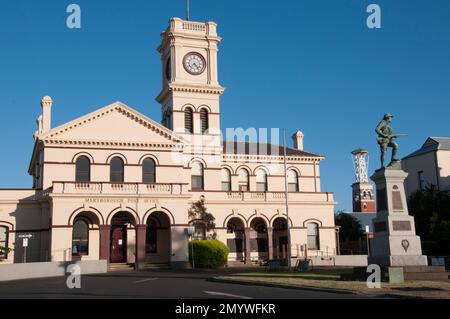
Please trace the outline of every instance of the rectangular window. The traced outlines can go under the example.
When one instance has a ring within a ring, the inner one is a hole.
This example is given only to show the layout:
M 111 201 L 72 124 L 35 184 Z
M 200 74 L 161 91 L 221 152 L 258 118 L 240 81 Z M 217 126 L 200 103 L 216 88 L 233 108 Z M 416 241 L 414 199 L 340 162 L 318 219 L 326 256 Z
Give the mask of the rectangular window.
M 316 235 L 308 235 L 307 242 L 308 240 L 308 249 L 315 250 L 317 250 L 319 247 L 318 243 L 318 239 Z
M 193 189 L 199 190 L 203 190 L 203 176 L 197 176 L 193 175 L 191 180 L 192 188 Z

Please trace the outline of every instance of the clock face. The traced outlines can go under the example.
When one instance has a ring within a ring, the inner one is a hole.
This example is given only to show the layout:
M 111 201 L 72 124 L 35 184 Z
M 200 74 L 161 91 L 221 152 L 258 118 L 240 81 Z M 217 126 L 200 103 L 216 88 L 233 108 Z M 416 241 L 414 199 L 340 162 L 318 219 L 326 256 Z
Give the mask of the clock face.
M 187 72 L 193 75 L 199 75 L 203 73 L 206 67 L 206 62 L 202 55 L 199 55 L 201 54 L 195 52 L 191 52 L 186 55 L 183 62 L 185 68 Z

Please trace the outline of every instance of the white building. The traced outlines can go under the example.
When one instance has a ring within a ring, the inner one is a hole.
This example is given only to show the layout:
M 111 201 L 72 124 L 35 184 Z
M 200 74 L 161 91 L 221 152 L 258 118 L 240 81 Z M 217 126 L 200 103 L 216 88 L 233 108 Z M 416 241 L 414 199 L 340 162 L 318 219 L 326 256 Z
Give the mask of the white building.
M 402 159 L 402 168 L 409 174 L 405 182 L 406 193 L 408 198 L 415 191 L 423 189 L 428 186 L 432 185 L 436 186 L 438 190 L 450 190 L 450 138 L 443 138 L 429 137 L 422 146 L 421 148 Z

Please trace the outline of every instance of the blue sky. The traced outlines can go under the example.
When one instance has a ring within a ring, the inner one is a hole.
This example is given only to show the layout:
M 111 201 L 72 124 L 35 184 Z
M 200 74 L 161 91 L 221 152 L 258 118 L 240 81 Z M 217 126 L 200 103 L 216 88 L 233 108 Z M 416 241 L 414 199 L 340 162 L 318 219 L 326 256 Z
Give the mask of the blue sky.
M 393 124 L 397 132 L 409 134 L 400 141 L 400 155 L 404 156 L 418 148 L 428 136 L 450 136 L 449 120 L 450 116 L 450 0 L 399 0 L 393 1 L 335 0 L 221 1 L 191 0 L 191 20 L 217 22 L 223 41 L 220 48 L 219 67 L 220 83 L 228 89 L 221 100 L 222 127 L 286 128 L 290 134 L 299 129 L 305 133 L 305 149 L 326 155 L 327 159 L 322 164 L 322 190 L 335 192 L 339 209 L 351 209 L 351 185 L 354 179 L 350 152 L 356 148 L 367 148 L 371 154 L 371 172 L 378 167 L 378 148 L 373 130 L 385 112 L 396 115 Z M 104 0 L 12 1 L 0 0 L 0 88 L 1 126 L 0 187 L 30 187 L 32 183 L 27 171 L 33 145 L 32 135 L 35 130 L 35 120 L 40 113 L 39 100 L 45 95 L 51 95 L 55 101 L 53 109 L 53 127 L 118 100 L 159 121 L 160 109 L 155 99 L 161 88 L 160 59 L 156 50 L 160 40 L 160 32 L 166 28 L 168 19 L 173 16 L 185 17 L 184 0 L 152 0 L 108 1 Z M 372 2 L 382 7 L 382 30 L 369 30 L 366 26 L 366 7 Z M 71 3 L 80 4 L 82 11 L 82 30 L 71 30 L 66 27 L 66 7 Z

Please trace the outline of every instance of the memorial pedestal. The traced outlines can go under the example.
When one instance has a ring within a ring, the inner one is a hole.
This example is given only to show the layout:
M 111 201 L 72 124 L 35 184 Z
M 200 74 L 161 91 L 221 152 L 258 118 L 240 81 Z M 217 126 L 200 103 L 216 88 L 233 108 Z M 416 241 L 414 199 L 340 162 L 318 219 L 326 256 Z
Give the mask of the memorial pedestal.
M 371 178 L 376 185 L 377 195 L 377 216 L 373 219 L 374 233 L 374 237 L 372 240 L 372 246 L 371 255 L 369 258 L 369 264 L 377 264 L 381 266 L 420 266 L 427 265 L 427 258 L 422 254 L 420 237 L 416 235 L 414 219 L 408 212 L 406 197 L 404 186 L 404 181 L 408 174 L 399 168 L 384 168 L 376 171 Z

